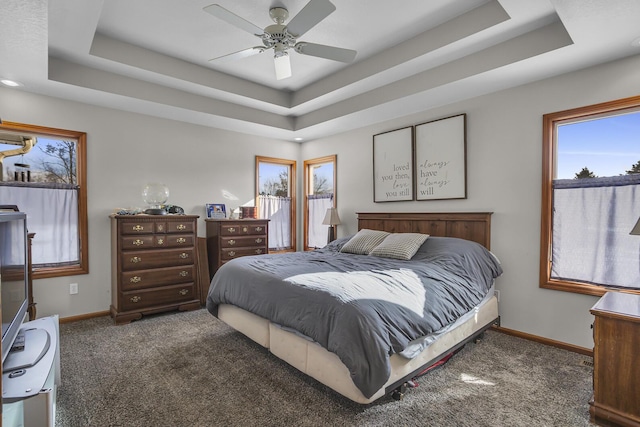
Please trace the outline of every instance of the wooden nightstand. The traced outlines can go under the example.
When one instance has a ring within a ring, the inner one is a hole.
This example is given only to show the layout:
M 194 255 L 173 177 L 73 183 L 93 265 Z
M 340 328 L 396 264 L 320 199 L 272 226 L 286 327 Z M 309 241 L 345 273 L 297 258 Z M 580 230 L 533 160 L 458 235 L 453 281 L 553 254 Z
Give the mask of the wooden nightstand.
M 205 219 L 209 271 L 210 281 L 218 269 L 227 262 L 238 257 L 268 254 L 268 219 Z M 205 306 L 209 285 L 201 287 L 201 302 Z
M 594 370 L 593 379 L 594 395 L 590 407 L 591 420 L 601 426 L 631 426 L 640 427 L 640 295 L 617 292 L 608 292 L 589 311 L 595 316 L 594 327 Z

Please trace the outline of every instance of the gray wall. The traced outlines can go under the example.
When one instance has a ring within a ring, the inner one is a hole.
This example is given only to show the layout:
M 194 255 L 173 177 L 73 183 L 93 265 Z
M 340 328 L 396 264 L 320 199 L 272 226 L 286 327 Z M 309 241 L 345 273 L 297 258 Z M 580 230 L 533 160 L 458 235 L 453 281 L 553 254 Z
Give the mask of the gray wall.
M 492 250 L 501 260 L 505 272 L 496 282 L 501 294 L 500 311 L 503 327 L 587 348 L 593 346 L 589 308 L 597 301 L 596 297 L 539 288 L 539 259 L 541 198 L 542 114 L 633 96 L 640 94 L 640 82 L 638 75 L 640 56 L 623 60 L 438 108 L 321 140 L 305 143 L 302 147 L 302 158 L 306 159 L 336 153 L 338 166 L 338 211 L 344 224 L 338 227 L 338 236 L 357 232 L 356 212 L 379 211 L 430 211 L 437 212 L 460 211 L 492 211 Z M 467 200 L 373 203 L 372 135 L 461 113 L 467 113 Z
M 55 314 L 66 317 L 108 310 L 110 302 L 110 248 L 108 215 L 116 209 L 143 205 L 140 194 L 145 182 L 159 180 L 165 182 L 171 190 L 170 203 L 183 206 L 187 213 L 204 216 L 204 203 L 221 202 L 232 208 L 252 201 L 254 192 L 254 155 L 298 159 L 299 185 L 302 181 L 302 160 L 333 154 L 338 154 L 338 208 L 344 224 L 338 227 L 339 236 L 357 231 L 355 211 L 493 211 L 492 249 L 502 262 L 505 272 L 496 284 L 501 294 L 500 312 L 504 327 L 588 348 L 592 346 L 589 309 L 597 300 L 593 297 L 538 288 L 541 172 L 542 114 L 640 94 L 637 72 L 640 67 L 639 56 L 458 103 L 301 145 L 149 117 L 36 95 L 10 89 L 0 89 L 0 115 L 4 120 L 88 132 L 88 195 L 90 275 L 36 280 L 34 294 L 40 316 Z M 460 113 L 467 113 L 468 198 L 464 200 L 376 203 L 372 202 L 372 135 L 378 133 Z M 80 292 L 69 296 L 68 284 L 77 281 Z M 205 235 L 201 217 L 199 235 Z
M 109 310 L 110 300 L 110 228 L 109 215 L 119 208 L 145 207 L 140 193 L 147 182 L 163 181 L 170 189 L 169 203 L 182 206 L 186 213 L 200 215 L 198 234 L 204 236 L 205 203 L 225 203 L 228 209 L 252 202 L 254 198 L 256 155 L 298 159 L 300 149 L 299 144 L 274 140 L 93 106 L 7 89 L 0 89 L 0 116 L 4 120 L 87 132 L 89 252 L 89 275 L 34 280 L 34 296 L 39 317 L 54 314 L 66 317 Z M 69 295 L 69 283 L 79 283 L 79 294 Z

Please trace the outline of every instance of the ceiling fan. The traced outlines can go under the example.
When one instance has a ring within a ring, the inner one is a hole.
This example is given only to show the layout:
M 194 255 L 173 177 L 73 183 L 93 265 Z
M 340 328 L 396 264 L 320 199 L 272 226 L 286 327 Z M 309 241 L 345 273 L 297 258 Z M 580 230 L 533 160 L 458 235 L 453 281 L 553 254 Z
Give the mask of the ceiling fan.
M 296 40 L 333 12 L 337 8 L 328 0 L 310 0 L 296 16 L 292 18 L 288 24 L 284 25 L 289 16 L 288 9 L 281 7 L 274 7 L 269 10 L 269 14 L 275 24 L 262 29 L 217 4 L 213 4 L 204 8 L 206 12 L 260 38 L 264 46 L 253 47 L 212 59 L 211 61 L 224 62 L 247 57 L 273 49 L 276 74 L 278 80 L 284 79 L 291 76 L 291 67 L 289 57 L 289 50 L 293 50 L 298 53 L 348 63 L 353 61 L 357 53 L 353 50 L 312 43 Z

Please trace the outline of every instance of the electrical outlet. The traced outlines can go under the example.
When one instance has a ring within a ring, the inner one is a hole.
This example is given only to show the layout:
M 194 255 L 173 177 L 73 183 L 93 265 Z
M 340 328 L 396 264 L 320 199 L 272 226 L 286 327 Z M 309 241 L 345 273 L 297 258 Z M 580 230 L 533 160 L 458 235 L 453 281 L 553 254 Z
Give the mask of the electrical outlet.
M 69 293 L 72 294 L 78 294 L 78 283 L 71 283 L 69 286 Z
M 494 290 L 494 294 L 496 297 L 498 302 L 500 302 L 500 291 L 498 290 Z

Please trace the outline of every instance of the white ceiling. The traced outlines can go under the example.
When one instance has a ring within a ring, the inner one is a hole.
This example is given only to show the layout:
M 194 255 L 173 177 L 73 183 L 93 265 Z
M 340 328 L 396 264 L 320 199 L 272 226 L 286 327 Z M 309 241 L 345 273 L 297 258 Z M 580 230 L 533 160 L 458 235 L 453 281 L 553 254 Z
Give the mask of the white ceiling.
M 311 140 L 472 97 L 640 53 L 637 41 L 640 36 L 640 0 L 406 0 L 394 3 L 377 0 L 332 0 L 337 9 L 299 39 L 304 41 L 357 50 L 356 60 L 350 65 L 291 52 L 292 78 L 277 81 L 270 52 L 222 64 L 208 60 L 260 44 L 260 39 L 203 11 L 204 7 L 215 2 L 261 28 L 272 24 L 268 10 L 275 6 L 288 8 L 291 20 L 308 0 L 48 0 L 2 0 L 0 7 L 0 77 L 22 82 L 21 90 L 166 118 L 280 139 Z M 10 121 L 10 111 L 0 111 L 0 117 Z

